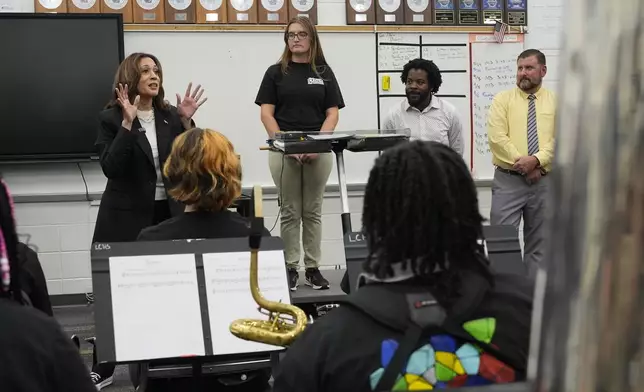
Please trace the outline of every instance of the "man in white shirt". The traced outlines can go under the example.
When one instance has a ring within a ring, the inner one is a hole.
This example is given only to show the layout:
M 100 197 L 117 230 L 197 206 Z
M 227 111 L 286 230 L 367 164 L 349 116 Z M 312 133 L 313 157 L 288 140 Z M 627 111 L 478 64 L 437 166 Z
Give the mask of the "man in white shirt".
M 454 106 L 450 103 L 440 98 L 435 96 L 442 83 L 441 73 L 437 66 L 431 61 L 423 59 L 415 59 L 410 61 L 404 66 L 401 79 L 405 87 L 407 99 L 394 106 L 385 119 L 383 128 L 388 130 L 409 128 L 411 132 L 411 140 L 436 141 L 449 146 L 462 156 L 464 148 L 461 122 Z

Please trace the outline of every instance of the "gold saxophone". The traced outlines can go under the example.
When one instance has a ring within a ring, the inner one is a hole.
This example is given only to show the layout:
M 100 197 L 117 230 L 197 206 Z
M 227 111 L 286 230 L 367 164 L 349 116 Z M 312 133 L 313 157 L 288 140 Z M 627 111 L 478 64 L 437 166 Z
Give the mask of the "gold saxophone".
M 268 313 L 268 320 L 248 319 L 241 319 L 233 321 L 230 326 L 231 333 L 241 339 L 269 344 L 282 347 L 290 345 L 305 328 L 307 323 L 307 316 L 301 309 L 293 305 L 270 301 L 261 295 L 258 282 L 258 252 L 260 247 L 262 234 L 264 227 L 262 212 L 262 190 L 260 186 L 255 186 L 253 190 L 252 199 L 254 213 L 251 222 L 251 233 L 249 239 L 249 243 L 251 251 L 250 268 L 250 288 L 254 300 L 259 306 L 260 313 L 264 308 Z

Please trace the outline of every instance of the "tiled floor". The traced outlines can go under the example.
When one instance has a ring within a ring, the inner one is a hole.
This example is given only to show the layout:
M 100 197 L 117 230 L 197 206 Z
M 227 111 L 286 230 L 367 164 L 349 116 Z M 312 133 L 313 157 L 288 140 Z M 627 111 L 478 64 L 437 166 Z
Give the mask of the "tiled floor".
M 85 338 L 94 336 L 95 332 L 93 310 L 93 306 L 89 305 L 84 305 L 80 306 L 74 306 L 58 307 L 54 309 L 55 316 L 61 325 L 65 333 L 70 337 L 75 334 L 81 339 L 81 355 L 89 371 L 92 361 L 92 346 L 84 341 Z M 104 391 L 111 392 L 133 392 L 134 390 L 129 378 L 128 366 L 117 366 L 114 376 L 114 384 L 104 389 Z M 186 384 L 164 384 L 165 388 L 155 388 L 153 392 L 173 392 L 177 391 L 182 392 L 186 391 Z M 183 383 L 190 380 L 184 379 L 175 381 Z M 216 390 L 208 389 L 208 391 L 218 392 Z
M 70 337 L 75 334 L 79 336 L 81 340 L 81 354 L 89 370 L 92 362 L 92 346 L 84 341 L 84 339 L 95 335 L 94 330 L 94 324 L 93 309 L 91 305 L 89 306 L 76 306 L 58 307 L 54 309 L 55 315 L 65 332 Z M 117 366 L 114 377 L 115 378 L 114 385 L 104 389 L 105 391 L 120 392 L 130 392 L 134 390 L 130 382 L 127 366 Z

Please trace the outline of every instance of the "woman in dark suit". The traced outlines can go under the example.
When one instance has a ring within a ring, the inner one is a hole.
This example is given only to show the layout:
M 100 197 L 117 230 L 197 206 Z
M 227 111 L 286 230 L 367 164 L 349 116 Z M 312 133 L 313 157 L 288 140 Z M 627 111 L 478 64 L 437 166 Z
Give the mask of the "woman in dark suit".
M 100 205 L 92 242 L 122 242 L 135 241 L 141 230 L 183 212 L 183 207 L 167 196 L 167 180 L 161 175 L 161 169 L 170 151 L 174 138 L 194 125 L 192 118 L 196 111 L 206 100 L 200 85 L 193 90 L 190 82 L 183 99 L 177 93 L 177 104 L 174 108 L 164 99 L 163 74 L 160 62 L 154 55 L 143 53 L 132 53 L 119 65 L 114 82 L 114 97 L 99 117 L 100 124 L 96 144 L 99 149 L 101 167 L 108 180 Z M 92 376 L 99 389 L 112 383 L 113 365 L 103 365 L 94 368 Z
M 133 53 L 121 63 L 115 78 L 114 98 L 99 116 L 100 122 L 96 144 L 100 152 L 100 163 L 108 182 L 102 197 L 92 242 L 112 242 L 135 241 L 140 231 L 144 228 L 158 223 L 183 211 L 183 207 L 166 196 L 166 181 L 161 174 L 161 169 L 170 151 L 172 142 L 177 135 L 194 126 L 192 118 L 196 111 L 207 99 L 201 99 L 204 90 L 199 86 L 193 91 L 190 83 L 182 100 L 177 93 L 177 106 L 173 107 L 164 99 L 163 76 L 160 62 L 153 55 L 142 53 Z

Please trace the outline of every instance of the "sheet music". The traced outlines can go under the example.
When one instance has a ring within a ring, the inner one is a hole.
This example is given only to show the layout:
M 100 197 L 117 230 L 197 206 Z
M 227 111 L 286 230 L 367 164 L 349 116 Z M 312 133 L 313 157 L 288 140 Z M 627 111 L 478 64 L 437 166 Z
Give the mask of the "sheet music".
M 278 149 L 282 151 L 286 150 L 285 149 L 285 144 L 283 141 L 279 140 L 274 140 L 273 142 L 273 146 Z
M 113 314 L 116 360 L 124 361 L 201 355 L 205 355 L 205 349 L 196 271 L 195 258 L 193 254 L 174 254 L 172 255 L 160 255 L 113 257 L 109 259 Z
M 204 268 L 213 350 L 214 355 L 280 350 L 280 347 L 247 341 L 234 336 L 230 331 L 230 324 L 235 320 L 242 318 L 268 320 L 267 316 L 260 313 L 250 291 L 250 251 L 245 252 L 215 253 L 203 255 Z M 259 256 L 259 262 L 258 275 L 260 291 L 264 297 L 270 300 L 290 304 L 290 295 L 287 280 L 284 256 L 282 249 L 274 251 L 260 251 Z
M 312 134 L 307 136 L 309 139 L 314 140 L 322 141 L 327 140 L 332 140 L 349 139 L 353 137 L 354 136 L 350 134 L 340 133 L 325 133 L 323 134 Z

